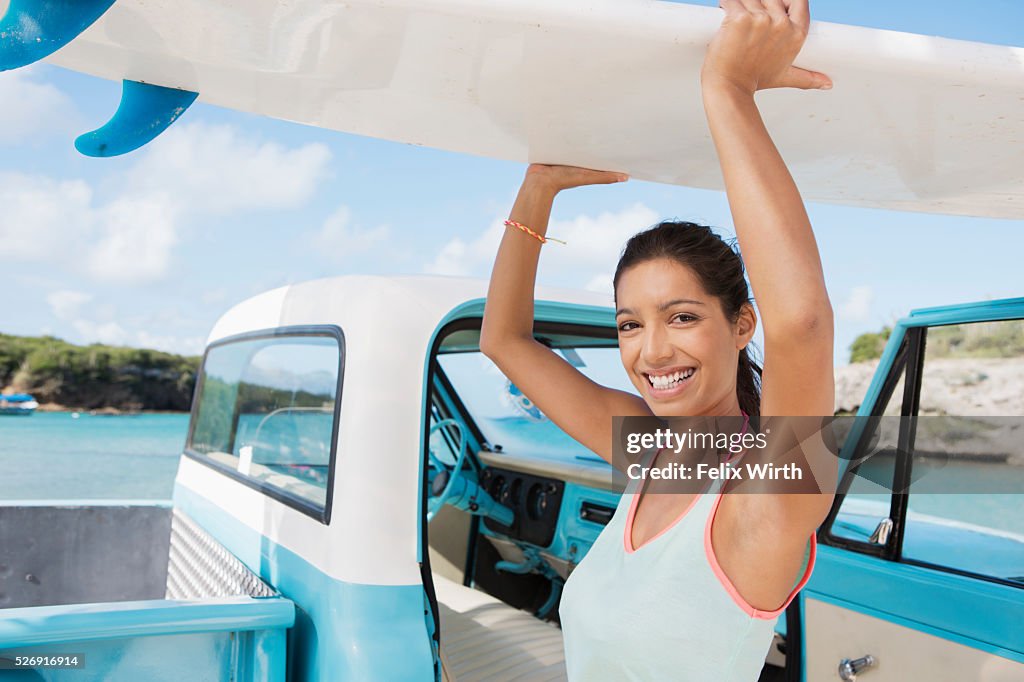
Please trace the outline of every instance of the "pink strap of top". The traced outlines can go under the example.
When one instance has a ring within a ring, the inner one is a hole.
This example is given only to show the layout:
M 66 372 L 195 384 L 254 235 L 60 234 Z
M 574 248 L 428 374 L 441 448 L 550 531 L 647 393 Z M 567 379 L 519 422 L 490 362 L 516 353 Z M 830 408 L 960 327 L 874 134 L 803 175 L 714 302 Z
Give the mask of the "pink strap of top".
M 751 617 L 762 619 L 773 619 L 783 612 L 809 580 L 814 568 L 816 557 L 816 535 L 812 533 L 809 540 L 809 548 L 804 571 L 800 579 L 781 606 L 773 610 L 764 610 L 758 609 L 750 604 L 743 598 L 724 572 L 719 563 L 713 549 L 711 535 L 713 522 L 722 498 L 722 493 L 718 492 L 706 525 L 704 535 L 704 546 L 707 559 L 714 573 L 724 588 L 737 605 L 741 608 Z

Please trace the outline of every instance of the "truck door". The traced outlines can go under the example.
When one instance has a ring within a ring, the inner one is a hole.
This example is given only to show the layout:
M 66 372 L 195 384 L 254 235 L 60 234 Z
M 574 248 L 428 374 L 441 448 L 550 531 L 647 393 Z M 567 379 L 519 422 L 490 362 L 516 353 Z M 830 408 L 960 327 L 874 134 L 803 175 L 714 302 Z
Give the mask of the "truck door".
M 800 601 L 804 680 L 810 681 L 839 679 L 890 682 L 909 680 L 983 680 L 987 682 L 1024 680 L 1024 479 L 1024 408 L 1024 322 L 1020 319 L 932 325 L 910 317 L 893 331 L 903 339 L 871 414 L 877 417 L 858 441 L 858 454 L 879 453 L 849 471 L 843 483 L 849 486 L 820 530 L 817 568 Z

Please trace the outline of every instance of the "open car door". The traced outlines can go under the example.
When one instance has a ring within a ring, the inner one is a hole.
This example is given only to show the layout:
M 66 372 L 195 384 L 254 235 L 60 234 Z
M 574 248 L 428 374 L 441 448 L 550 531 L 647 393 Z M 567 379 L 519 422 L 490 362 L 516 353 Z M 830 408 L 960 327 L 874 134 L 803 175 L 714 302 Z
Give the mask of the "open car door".
M 896 326 L 881 365 L 890 371 L 878 373 L 860 417 L 874 416 L 868 428 L 845 444 L 844 455 L 855 455 L 832 513 L 820 530 L 817 567 L 799 602 L 803 668 L 800 680 L 854 679 L 887 682 L 910 680 L 977 680 L 1007 682 L 1024 679 L 1024 494 L 1024 447 L 1020 440 L 1020 388 L 1024 370 L 1024 332 L 1024 299 L 915 312 Z M 1017 428 L 1017 438 L 999 437 Z

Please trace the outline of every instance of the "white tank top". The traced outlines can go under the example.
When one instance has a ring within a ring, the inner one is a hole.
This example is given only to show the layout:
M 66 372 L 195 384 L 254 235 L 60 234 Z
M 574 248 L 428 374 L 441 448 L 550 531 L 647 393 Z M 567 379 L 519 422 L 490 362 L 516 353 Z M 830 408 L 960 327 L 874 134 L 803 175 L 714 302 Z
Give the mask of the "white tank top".
M 816 539 L 811 535 L 800 579 L 783 605 L 772 611 L 759 611 L 748 604 L 738 593 L 719 566 L 710 542 L 711 523 L 722 496 L 715 491 L 696 496 L 688 509 L 673 524 L 634 551 L 628 536 L 640 494 L 628 491 L 621 498 L 613 517 L 564 586 L 560 610 L 569 680 L 675 680 L 721 682 L 756 682 L 773 639 L 775 621 L 809 578 L 815 561 Z

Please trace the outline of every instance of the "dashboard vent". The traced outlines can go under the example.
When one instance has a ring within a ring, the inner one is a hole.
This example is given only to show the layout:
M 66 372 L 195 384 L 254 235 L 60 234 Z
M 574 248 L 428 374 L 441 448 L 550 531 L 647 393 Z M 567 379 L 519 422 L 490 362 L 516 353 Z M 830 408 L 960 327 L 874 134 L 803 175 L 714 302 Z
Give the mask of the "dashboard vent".
M 601 505 L 588 502 L 583 502 L 580 509 L 580 518 L 584 520 L 602 525 L 606 525 L 611 519 L 615 509 Z

